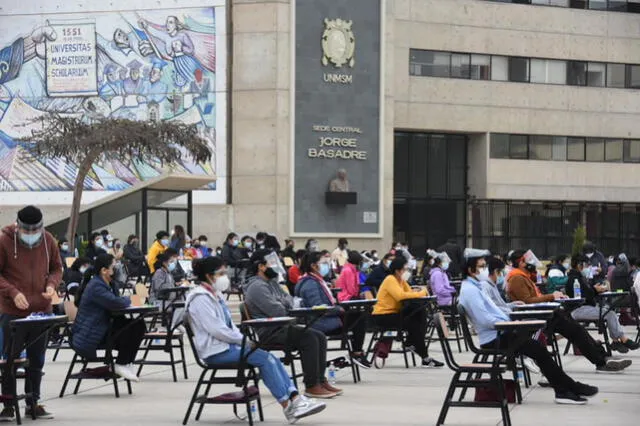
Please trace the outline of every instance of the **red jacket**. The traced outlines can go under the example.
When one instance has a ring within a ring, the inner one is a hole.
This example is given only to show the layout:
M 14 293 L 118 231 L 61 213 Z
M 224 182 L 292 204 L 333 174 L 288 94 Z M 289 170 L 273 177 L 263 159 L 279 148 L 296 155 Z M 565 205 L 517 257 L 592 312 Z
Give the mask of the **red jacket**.
M 341 289 L 341 291 L 338 295 L 338 300 L 341 302 L 358 299 L 360 294 L 360 290 L 359 273 L 354 265 L 347 262 L 343 267 L 339 277 L 336 282 L 336 287 Z
M 34 312 L 52 312 L 51 300 L 46 299 L 43 295 L 48 287 L 56 289 L 62 279 L 63 267 L 56 239 L 49 233 L 43 230 L 43 239 L 37 246 L 30 248 L 22 243 L 16 231 L 16 225 L 11 225 L 2 229 L 0 236 L 0 312 L 14 316 L 25 317 Z M 23 293 L 29 304 L 28 310 L 21 310 L 16 307 L 13 300 L 18 293 Z
M 302 273 L 298 265 L 294 265 L 289 268 L 288 273 L 288 280 L 294 285 L 298 283 L 302 275 Z

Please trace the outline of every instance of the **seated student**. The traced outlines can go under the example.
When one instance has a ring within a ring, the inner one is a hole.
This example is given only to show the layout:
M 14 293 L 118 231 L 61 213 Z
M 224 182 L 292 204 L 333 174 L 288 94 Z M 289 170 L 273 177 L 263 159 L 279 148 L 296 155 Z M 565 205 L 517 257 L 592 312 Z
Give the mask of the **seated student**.
M 198 254 L 196 249 L 192 246 L 192 241 L 190 237 L 191 236 L 186 235 L 185 238 L 185 244 L 183 249 L 183 253 L 182 260 L 192 260 L 196 258 L 197 258 Z
M 325 258 L 318 252 L 307 253 L 303 259 L 302 266 L 303 275 L 295 288 L 295 296 L 302 298 L 302 306 L 309 307 L 321 305 L 327 305 L 332 306 L 336 305 L 336 301 L 323 277 L 331 272 L 330 258 Z M 352 360 L 364 368 L 370 368 L 370 364 L 367 360 L 363 351 L 363 347 L 366 331 L 366 323 L 359 312 L 347 313 L 345 319 L 341 313 L 331 316 L 325 315 L 313 323 L 312 327 L 323 332 L 328 335 L 338 335 L 342 333 L 344 320 L 349 325 L 352 333 L 351 338 Z
M 452 304 L 453 296 L 456 292 L 455 288 L 450 283 L 447 271 L 449 267 L 449 260 L 443 261 L 441 256 L 434 257 L 432 267 L 430 271 L 430 284 L 432 292 L 437 298 L 438 305 L 443 306 L 448 306 Z
M 139 239 L 136 235 L 132 234 L 127 237 L 127 243 L 123 249 L 123 254 L 125 262 L 126 263 L 129 275 L 137 277 L 148 273 L 148 269 L 144 253 L 139 249 Z
M 231 284 L 222 259 L 218 257 L 208 257 L 193 262 L 193 271 L 199 281 L 199 285 L 188 294 L 185 309 L 190 324 L 194 332 L 196 349 L 200 358 L 209 365 L 230 364 L 236 363 L 240 360 L 243 336 L 233 323 L 229 310 L 224 300 L 223 293 Z M 281 362 L 277 357 L 264 350 L 256 349 L 247 358 L 248 364 L 258 367 L 264 384 L 283 408 L 284 414 L 288 421 L 293 423 L 298 419 L 318 413 L 326 408 L 325 404 L 305 397 L 298 392 Z M 244 347 L 245 354 L 252 350 L 251 345 Z
M 347 261 L 343 266 L 339 276 L 336 281 L 336 288 L 341 290 L 338 296 L 338 300 L 341 302 L 360 298 L 360 292 L 361 294 L 359 271 L 361 265 L 363 261 L 363 257 L 359 252 L 351 250 L 347 255 Z
M 473 257 L 468 259 L 465 267 L 466 277 L 462 283 L 459 301 L 477 331 L 481 347 L 491 349 L 498 347 L 505 349 L 517 339 L 515 334 L 498 334 L 495 328 L 495 322 L 510 321 L 509 316 L 497 307 L 482 288 L 482 283 L 487 280 L 489 273 L 486 262 L 484 258 Z M 595 396 L 598 392 L 598 388 L 577 382 L 567 375 L 554 361 L 544 345 L 532 339 L 523 341 L 517 352 L 534 360 L 555 391 L 555 402 L 559 404 L 586 404 L 587 400 L 583 397 Z
M 486 280 L 481 282 L 482 288 L 490 299 L 492 300 L 497 307 L 507 315 L 511 313 L 514 306 L 520 306 L 525 304 L 520 301 L 516 301 L 507 303 L 498 289 L 504 286 L 505 277 L 504 273 L 505 265 L 503 261 L 498 258 L 492 257 L 487 260 L 487 263 L 489 274 Z
M 551 294 L 555 291 L 564 289 L 568 281 L 567 274 L 570 268 L 570 257 L 565 254 L 560 254 L 555 260 L 555 262 L 550 264 L 547 269 L 545 275 L 547 279 L 547 284 L 545 290 L 545 294 Z
M 114 285 L 112 278 L 114 273 L 115 261 L 113 256 L 105 253 L 98 255 L 94 262 L 94 276 L 78 293 L 75 300 L 78 310 L 72 330 L 72 346 L 75 351 L 82 356 L 89 359 L 95 358 L 98 347 L 105 344 L 108 338 L 107 334 L 111 317 L 111 311 L 127 308 L 132 304 L 128 296 L 121 297 L 118 290 Z M 130 320 L 122 316 L 114 318 L 111 331 L 112 335 L 119 333 L 113 345 L 114 349 L 118 351 L 115 364 L 115 373 L 128 380 L 135 381 L 139 380 L 132 365 L 144 336 L 146 329 L 144 322 Z M 118 333 L 123 327 L 127 327 L 126 332 Z
M 392 253 L 387 253 L 379 264 L 373 268 L 371 272 L 368 276 L 364 284 L 374 289 L 377 291 L 384 280 L 389 274 L 389 266 L 395 257 Z
M 571 312 L 571 316 L 576 320 L 581 321 L 587 320 L 596 321 L 600 318 L 600 308 L 597 307 L 596 298 L 597 293 L 601 293 L 608 290 L 607 286 L 603 284 L 598 284 L 590 285 L 585 276 L 588 270 L 586 265 L 587 259 L 582 255 L 577 255 L 572 258 L 571 265 L 568 275 L 568 281 L 566 284 L 566 294 L 570 297 L 574 297 L 574 282 L 578 281 L 581 291 L 581 297 L 585 299 L 585 304 L 576 309 Z M 612 338 L 611 349 L 623 353 L 640 348 L 640 344 L 634 342 L 625 335 L 622 327 L 614 310 L 609 310 L 604 318 L 606 321 L 609 334 Z
M 596 371 L 602 373 L 618 373 L 631 365 L 631 360 L 619 360 L 607 359 L 607 353 L 580 324 L 562 310 L 557 310 L 550 322 L 554 327 L 548 331 L 561 334 L 579 349 L 583 356 L 596 366 Z M 510 299 L 514 301 L 519 300 L 526 304 L 542 302 L 551 302 L 567 297 L 562 293 L 557 291 L 549 295 L 543 295 L 531 279 L 531 271 L 535 269 L 535 265 L 527 264 L 524 258 L 525 250 L 517 250 L 512 253 L 511 258 L 513 267 L 507 278 L 508 284 L 507 289 Z
M 325 378 L 327 341 L 324 333 L 317 330 L 296 325 L 287 325 L 287 326 L 264 329 L 258 329 L 259 338 L 274 344 L 283 345 L 287 344 L 300 351 L 305 385 L 305 396 L 319 398 L 332 398 L 341 394 L 343 390 L 333 387 Z M 246 307 L 252 319 L 286 316 L 293 305 L 293 298 L 283 290 L 277 281 L 278 273 L 273 264 L 269 265 L 265 257 L 273 253 L 267 250 L 257 250 L 251 258 L 253 276 L 249 279 L 244 289 Z
M 158 297 L 162 289 L 166 289 L 175 288 L 176 282 L 172 273 L 176 270 L 177 264 L 178 254 L 175 249 L 169 248 L 166 251 L 158 255 L 155 265 L 155 271 L 152 277 L 149 294 L 149 303 L 152 304 L 161 305 L 161 302 Z
M 413 351 L 417 353 L 422 359 L 422 367 L 442 367 L 444 364 L 429 356 L 425 343 L 426 328 L 427 324 L 426 309 L 411 309 L 411 315 L 404 315 L 404 323 L 401 322 L 402 301 L 410 299 L 428 296 L 427 290 L 413 291 L 407 281 L 412 277 L 408 265 L 409 261 L 404 256 L 400 255 L 390 264 L 390 274 L 383 282 L 377 295 L 377 301 L 373 311 L 373 320 L 376 325 L 382 327 L 401 327 L 408 332 L 407 339 Z
M 92 261 L 88 258 L 82 257 L 78 257 L 73 263 L 70 268 L 66 269 L 63 274 L 63 280 L 67 293 L 74 296 L 79 288 L 84 282 L 86 278 L 86 272 L 90 269 Z

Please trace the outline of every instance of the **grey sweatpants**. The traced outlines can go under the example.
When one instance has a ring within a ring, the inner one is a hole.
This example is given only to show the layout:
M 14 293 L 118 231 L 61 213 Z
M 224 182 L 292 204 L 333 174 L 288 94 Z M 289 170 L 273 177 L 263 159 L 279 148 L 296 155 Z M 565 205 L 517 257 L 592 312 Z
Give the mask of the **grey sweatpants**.
M 578 321 L 590 320 L 597 321 L 599 318 L 600 312 L 600 308 L 596 306 L 584 305 L 571 312 L 571 314 L 574 319 Z M 614 311 L 610 311 L 603 317 L 606 321 L 608 330 L 611 337 L 615 339 L 618 339 L 624 336 L 624 332 Z M 608 307 L 603 307 L 603 311 L 607 311 Z

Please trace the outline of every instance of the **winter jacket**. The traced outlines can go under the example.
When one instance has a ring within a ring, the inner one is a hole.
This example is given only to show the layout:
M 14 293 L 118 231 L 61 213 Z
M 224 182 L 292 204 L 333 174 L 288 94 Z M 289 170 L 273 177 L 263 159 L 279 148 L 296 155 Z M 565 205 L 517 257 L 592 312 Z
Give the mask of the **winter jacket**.
M 336 287 L 342 290 L 338 293 L 338 298 L 340 302 L 358 299 L 360 294 L 359 272 L 353 264 L 347 262 L 343 267 L 339 277 L 336 282 Z
M 430 283 L 433 294 L 437 297 L 438 304 L 442 306 L 452 305 L 453 295 L 457 291 L 450 283 L 447 273 L 437 266 L 430 271 Z
M 158 296 L 161 290 L 166 289 L 175 288 L 175 281 L 173 275 L 169 272 L 164 269 L 165 268 L 161 268 L 156 271 L 152 277 L 151 282 L 149 297 L 149 303 L 155 304 L 158 300 Z
M 519 269 L 512 269 L 507 278 L 507 293 L 511 301 L 521 301 L 526 304 L 545 302 L 553 302 L 555 299 L 553 295 L 554 294 L 542 295 L 536 285 L 525 272 Z
M 149 249 L 147 256 L 147 261 L 150 273 L 153 274 L 155 271 L 155 264 L 159 255 L 165 252 L 167 248 L 158 241 L 156 240 Z
M 84 256 L 90 259 L 92 262 L 95 261 L 96 257 L 101 254 L 105 254 L 108 252 L 107 251 L 101 248 L 92 245 L 88 245 L 86 249 L 85 254 Z
M 295 287 L 295 296 L 302 298 L 302 306 L 310 308 L 314 306 L 325 305 L 332 306 L 336 303 L 328 287 L 325 283 L 321 282 L 319 278 L 314 276 L 304 275 Z M 323 316 L 315 321 L 311 327 L 326 333 L 338 329 L 343 325 L 338 313 L 331 316 L 327 315 Z
M 252 319 L 287 316 L 289 311 L 293 306 L 293 300 L 292 296 L 284 292 L 276 280 L 267 281 L 256 275 L 250 278 L 244 288 L 245 304 Z M 262 337 L 269 335 L 276 330 L 270 328 L 260 328 L 257 333 Z
M 225 242 L 222 248 L 221 259 L 230 267 L 236 267 L 243 258 L 242 254 L 239 249 L 226 242 Z
M 373 287 L 377 290 L 381 285 L 384 280 L 390 272 L 383 263 L 381 263 L 373 268 L 372 273 L 366 278 L 365 285 Z
M 101 343 L 105 341 L 110 323 L 112 311 L 124 309 L 131 305 L 130 297 L 119 297 L 118 289 L 107 283 L 100 277 L 93 277 L 82 293 L 77 315 L 72 330 L 72 346 L 76 352 L 85 357 L 91 359 L 96 357 L 96 351 Z
M 547 276 L 547 285 L 545 289 L 545 293 L 550 294 L 556 291 L 560 291 L 566 287 L 568 279 L 565 273 L 566 272 L 563 266 L 557 264 L 553 264 L 549 266 L 549 267 L 545 275 Z
M 125 262 L 126 262 L 129 274 L 136 276 L 142 274 L 145 268 L 145 257 L 141 250 L 137 247 L 133 245 L 127 244 L 123 248 Z
M 58 246 L 55 239 L 50 233 L 43 231 L 43 236 L 39 244 L 31 248 L 22 243 L 17 232 L 16 225 L 11 225 L 2 229 L 0 233 L 0 313 L 21 317 L 25 317 L 34 312 L 52 312 L 51 301 L 42 296 L 48 287 L 55 290 L 61 282 L 63 269 Z M 24 294 L 30 306 L 25 310 L 20 310 L 15 306 L 14 299 L 18 293 Z

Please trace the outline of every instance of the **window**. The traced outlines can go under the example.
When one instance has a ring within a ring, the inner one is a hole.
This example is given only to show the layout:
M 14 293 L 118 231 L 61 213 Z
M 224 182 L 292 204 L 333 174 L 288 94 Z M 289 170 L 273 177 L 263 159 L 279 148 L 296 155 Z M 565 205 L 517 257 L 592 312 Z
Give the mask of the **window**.
M 569 61 L 567 65 L 567 84 L 571 85 L 584 86 L 587 84 L 587 63 L 578 61 Z
M 627 10 L 627 1 L 625 0 L 609 0 L 608 5 L 608 10 L 613 11 L 626 12 Z
M 528 159 L 528 135 L 510 135 L 509 152 L 509 157 L 513 159 Z
M 597 162 L 604 161 L 605 157 L 605 144 L 604 139 L 600 138 L 586 138 L 586 161 Z
M 631 162 L 636 163 L 640 162 L 640 140 L 624 140 L 624 162 Z
M 569 137 L 567 139 L 567 160 L 572 161 L 585 161 L 585 138 Z
M 536 135 L 530 137 L 529 158 L 533 160 L 551 160 L 552 158 L 553 136 L 540 136 Z
M 464 78 L 466 79 L 470 78 L 470 54 L 463 54 L 453 53 L 451 56 L 451 66 L 450 70 L 451 74 L 451 77 L 458 78 Z
M 492 56 L 491 61 L 491 80 L 500 81 L 509 81 L 509 58 L 504 56 Z
M 567 161 L 567 137 L 555 136 L 553 138 L 553 142 L 552 159 L 555 161 Z
M 588 0 L 588 5 L 589 9 L 598 10 L 607 10 L 607 0 Z
M 625 87 L 625 64 L 607 64 L 607 87 L 621 88 Z
M 518 82 L 529 82 L 529 59 L 520 57 L 508 57 L 509 69 L 509 81 Z
M 509 158 L 509 134 L 492 133 L 490 143 L 490 157 L 493 158 L 500 159 Z
M 535 83 L 562 84 L 566 84 L 567 80 L 567 63 L 564 61 L 540 59 L 531 59 L 531 75 L 530 82 Z
M 491 76 L 491 55 L 483 55 L 471 54 L 470 78 L 476 80 L 489 80 Z
M 636 13 L 640 13 L 640 0 L 628 0 L 627 9 L 628 12 Z
M 627 87 L 632 88 L 640 88 L 640 65 L 628 65 L 627 67 L 629 80 L 627 86 Z
M 440 77 L 450 77 L 450 62 L 451 54 L 448 52 L 440 52 L 412 49 L 410 52 L 411 71 L 413 75 Z
M 621 162 L 623 159 L 623 139 L 608 139 L 605 143 L 605 161 L 610 162 Z
M 606 64 L 602 63 L 590 62 L 588 63 L 587 78 L 587 85 L 593 87 L 605 87 Z

